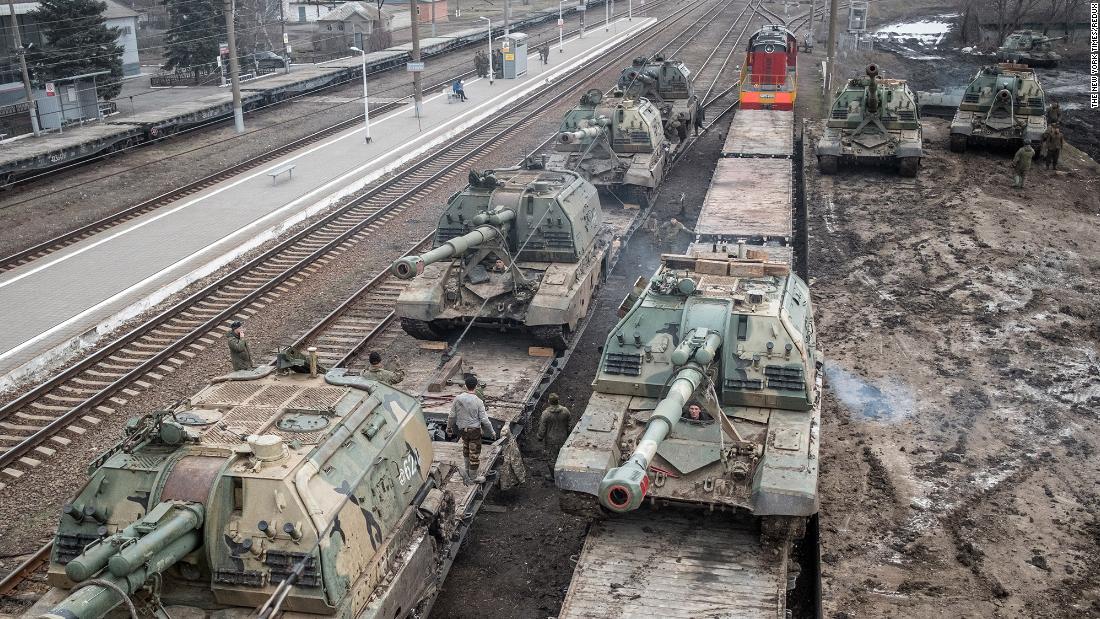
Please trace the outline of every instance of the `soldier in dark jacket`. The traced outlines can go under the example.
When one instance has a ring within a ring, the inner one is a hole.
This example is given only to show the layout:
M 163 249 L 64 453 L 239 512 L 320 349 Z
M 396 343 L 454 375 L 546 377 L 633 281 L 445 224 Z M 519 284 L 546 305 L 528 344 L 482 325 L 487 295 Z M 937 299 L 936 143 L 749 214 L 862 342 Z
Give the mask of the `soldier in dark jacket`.
M 1048 124 L 1056 125 L 1060 123 L 1061 114 L 1060 105 L 1057 103 L 1053 103 L 1048 107 L 1047 114 L 1047 118 Z
M 1049 128 L 1043 135 L 1041 149 L 1045 164 L 1046 169 L 1057 169 L 1060 152 L 1064 144 L 1064 137 L 1058 126 L 1054 125 Z
M 231 323 L 231 329 L 227 336 L 227 341 L 230 353 L 232 365 L 234 371 L 245 370 L 250 370 L 254 368 L 252 360 L 248 341 L 244 337 L 244 330 L 241 321 L 235 321 Z
M 1013 188 L 1023 188 L 1027 174 L 1030 170 L 1035 151 L 1029 142 L 1025 142 L 1023 146 L 1017 151 L 1012 162 L 1015 173 Z
M 555 392 L 548 395 L 548 405 L 541 415 L 538 428 L 537 437 L 540 441 L 543 441 L 544 449 L 551 475 L 553 475 L 554 467 L 558 453 L 566 440 L 571 429 L 571 415 L 568 408 L 560 405 L 558 396 Z

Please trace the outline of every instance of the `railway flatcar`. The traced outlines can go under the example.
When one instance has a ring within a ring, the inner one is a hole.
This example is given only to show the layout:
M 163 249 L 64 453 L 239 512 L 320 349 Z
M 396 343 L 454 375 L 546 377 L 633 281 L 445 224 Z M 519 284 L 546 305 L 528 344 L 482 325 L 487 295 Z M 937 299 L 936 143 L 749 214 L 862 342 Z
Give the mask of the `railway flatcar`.
M 742 109 L 760 109 L 793 110 L 797 89 L 797 41 L 793 33 L 782 25 L 766 25 L 750 37 L 740 75 L 740 105 Z
M 688 253 L 694 255 L 724 254 L 735 255 L 746 248 L 766 251 L 770 261 L 792 264 L 793 214 L 793 167 L 794 163 L 793 114 L 787 110 L 739 110 L 731 125 L 696 224 L 696 239 Z

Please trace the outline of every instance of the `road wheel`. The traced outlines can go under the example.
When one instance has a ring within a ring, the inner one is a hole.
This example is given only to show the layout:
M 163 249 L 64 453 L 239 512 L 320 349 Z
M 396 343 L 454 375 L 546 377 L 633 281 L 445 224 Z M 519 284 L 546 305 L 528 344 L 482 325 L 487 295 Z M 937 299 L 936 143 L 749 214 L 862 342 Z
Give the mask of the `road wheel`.
M 960 134 L 952 134 L 950 137 L 950 149 L 952 152 L 961 153 L 965 152 L 967 148 L 967 136 Z
M 544 325 L 529 328 L 532 337 L 539 345 L 552 348 L 557 352 L 561 352 L 567 349 L 567 341 L 564 325 Z
M 831 175 L 837 173 L 839 165 L 839 157 L 832 155 L 821 155 L 819 158 L 819 168 L 822 174 Z
M 401 323 L 402 329 L 408 334 L 416 339 L 425 340 L 436 341 L 445 339 L 445 333 L 438 329 L 430 322 L 406 317 L 401 317 Z
M 899 173 L 905 177 L 916 177 L 919 169 L 919 158 L 915 157 L 904 157 L 900 159 L 899 166 Z

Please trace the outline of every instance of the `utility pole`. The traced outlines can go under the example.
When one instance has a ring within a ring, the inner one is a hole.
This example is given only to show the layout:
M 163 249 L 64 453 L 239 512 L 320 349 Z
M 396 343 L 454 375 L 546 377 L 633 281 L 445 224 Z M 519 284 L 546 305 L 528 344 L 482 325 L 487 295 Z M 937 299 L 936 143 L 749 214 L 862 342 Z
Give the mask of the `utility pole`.
M 810 0 L 810 14 L 808 26 L 808 33 L 809 45 L 811 49 L 815 44 L 814 37 L 815 5 L 815 0 Z
M 827 46 L 826 75 L 825 84 L 826 82 L 825 102 L 826 110 L 831 104 L 830 98 L 833 92 L 833 85 L 835 70 L 836 44 L 837 0 L 830 0 Z
M 504 35 L 508 35 L 510 32 L 511 12 L 510 5 L 510 0 L 505 0 L 504 23 Z
M 284 65 L 285 73 L 289 73 L 290 59 L 290 53 L 288 49 L 289 45 L 289 41 L 285 27 L 286 23 L 284 11 L 284 4 L 285 0 L 279 0 L 280 18 L 280 23 L 282 42 L 282 55 L 285 59 Z
M 432 38 L 436 37 L 436 14 L 435 16 L 436 8 L 435 10 L 436 5 L 435 0 L 432 0 L 431 5 L 431 16 Z
M 26 64 L 25 53 L 22 43 L 20 30 L 14 4 L 14 0 L 8 0 L 8 5 L 14 36 L 15 47 L 20 59 L 22 78 L 26 97 L 29 104 L 29 110 L 32 129 L 34 136 L 39 136 L 41 132 L 38 122 L 36 101 L 35 101 L 31 87 L 28 69 Z
M 418 21 L 419 23 L 418 6 L 418 0 L 410 0 L 411 28 L 412 44 L 411 61 L 414 63 L 420 63 L 421 57 Z M 421 81 L 421 71 L 413 71 L 414 100 L 414 109 L 415 115 L 419 120 L 421 113 L 422 96 Z
M 227 39 L 229 51 L 229 62 L 235 129 L 239 134 L 245 131 L 239 81 L 239 65 L 235 37 L 233 0 L 224 0 L 224 7 L 227 29 Z

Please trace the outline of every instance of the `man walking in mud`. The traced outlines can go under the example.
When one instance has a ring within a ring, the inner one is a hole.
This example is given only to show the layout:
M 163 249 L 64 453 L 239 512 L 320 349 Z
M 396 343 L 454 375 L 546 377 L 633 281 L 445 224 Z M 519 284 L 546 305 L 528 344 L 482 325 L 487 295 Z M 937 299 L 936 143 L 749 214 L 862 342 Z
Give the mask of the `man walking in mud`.
M 550 393 L 547 399 L 548 405 L 543 411 L 540 418 L 537 435 L 538 440 L 543 442 L 545 456 L 552 478 L 557 455 L 569 434 L 571 427 L 571 415 L 568 408 L 560 405 L 557 393 Z
M 1029 142 L 1025 142 L 1023 146 L 1015 153 L 1012 163 L 1015 172 L 1013 188 L 1023 189 L 1026 177 L 1031 167 L 1035 151 Z
M 1061 150 L 1064 143 L 1064 137 L 1059 127 L 1056 125 L 1048 128 L 1044 134 L 1042 140 L 1041 151 L 1046 169 L 1050 169 L 1057 170 L 1057 166 Z
M 485 478 L 478 475 L 482 437 L 486 436 L 491 440 L 496 440 L 495 432 L 487 415 L 485 404 L 477 394 L 478 380 L 475 376 L 469 375 L 464 382 L 467 391 L 454 398 L 447 422 L 447 434 L 453 436 L 457 433 L 462 444 L 465 467 L 460 473 L 467 484 L 484 482 Z

